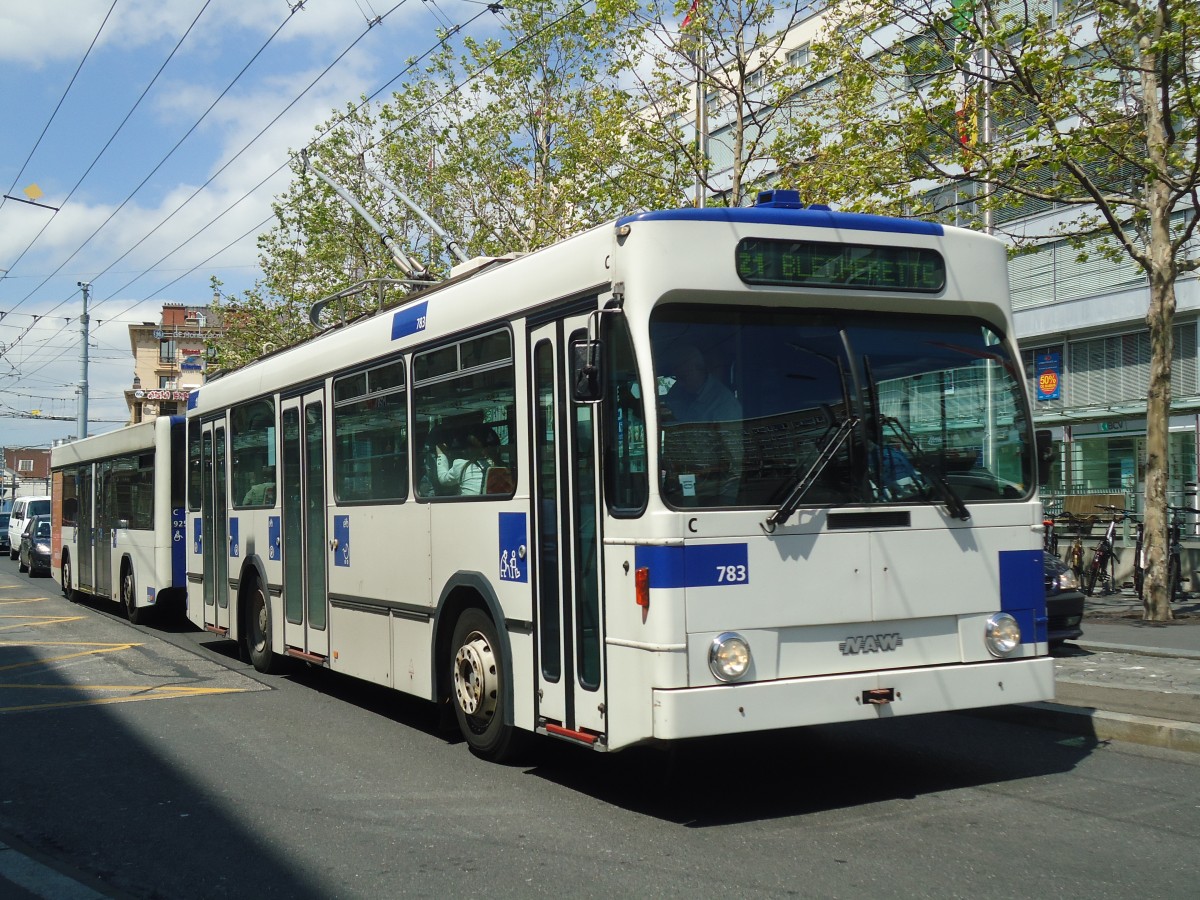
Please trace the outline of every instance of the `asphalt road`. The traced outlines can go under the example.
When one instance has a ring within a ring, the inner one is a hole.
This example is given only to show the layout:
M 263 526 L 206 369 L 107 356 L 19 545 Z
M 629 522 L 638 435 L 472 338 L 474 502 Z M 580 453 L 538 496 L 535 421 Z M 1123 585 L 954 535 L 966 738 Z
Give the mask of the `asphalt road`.
M 1200 759 L 1195 755 L 1089 740 L 973 716 L 945 715 L 697 742 L 667 752 L 642 748 L 606 756 L 546 740 L 520 766 L 498 766 L 476 760 L 425 703 L 300 667 L 285 677 L 262 677 L 238 660 L 228 643 L 181 626 L 131 627 L 109 603 L 70 605 L 47 578 L 29 580 L 5 557 L 0 560 L 0 842 L 105 895 L 142 898 L 289 897 L 848 897 L 1172 897 L 1194 895 L 1200 871 Z

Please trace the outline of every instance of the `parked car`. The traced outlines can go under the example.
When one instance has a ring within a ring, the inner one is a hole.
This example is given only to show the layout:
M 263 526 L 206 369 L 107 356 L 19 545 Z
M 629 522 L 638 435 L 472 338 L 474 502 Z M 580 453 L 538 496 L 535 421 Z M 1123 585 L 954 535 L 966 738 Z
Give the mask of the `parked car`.
M 47 496 L 34 496 L 16 498 L 11 510 L 7 531 L 9 542 L 9 559 L 18 559 L 20 540 L 29 518 L 39 515 L 49 515 L 51 511 L 51 498 Z
M 41 515 L 29 518 L 22 534 L 18 552 L 19 571 L 26 572 L 32 577 L 39 572 L 51 573 L 51 538 L 52 530 L 50 515 Z
M 9 552 L 11 548 L 11 542 L 8 533 L 8 527 L 10 518 L 10 514 L 7 510 L 0 513 L 0 552 Z
M 1081 591 L 1074 571 L 1056 556 L 1044 552 L 1044 578 L 1048 625 L 1048 640 L 1051 647 L 1059 646 L 1068 640 L 1073 640 L 1082 636 L 1081 625 L 1084 607 L 1084 595 Z

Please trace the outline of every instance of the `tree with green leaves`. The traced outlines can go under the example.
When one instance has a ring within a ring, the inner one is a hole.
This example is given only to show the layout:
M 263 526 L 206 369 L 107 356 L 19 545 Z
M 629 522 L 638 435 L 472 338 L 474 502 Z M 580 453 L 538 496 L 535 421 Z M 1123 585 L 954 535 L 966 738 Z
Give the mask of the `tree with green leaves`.
M 778 170 L 781 157 L 777 155 L 787 134 L 787 98 L 804 62 L 787 51 L 789 38 L 801 21 L 810 16 L 810 0 L 650 0 L 642 16 L 643 25 L 624 42 L 628 74 L 647 125 L 643 138 L 659 156 L 689 174 L 695 203 L 740 206 Z
M 356 103 L 319 126 L 307 152 L 310 163 L 346 189 L 385 229 L 405 254 L 436 278 L 446 276 L 455 261 L 447 252 L 448 236 L 470 255 L 494 256 L 532 251 L 623 214 L 679 201 L 687 176 L 649 144 L 633 95 L 623 88 L 624 59 L 615 49 L 637 27 L 629 0 L 605 0 L 589 5 L 564 0 L 518 0 L 503 5 L 500 33 L 484 39 L 447 35 L 439 49 L 418 67 L 406 85 L 380 106 Z M 306 311 L 312 303 L 364 279 L 403 279 L 405 275 L 372 228 L 297 158 L 293 184 L 275 203 L 276 224 L 259 242 L 263 279 L 243 297 L 224 301 L 222 312 L 255 325 L 226 334 L 217 350 L 218 363 L 235 366 L 255 357 L 264 343 L 284 345 L 312 334 Z M 379 298 L 371 290 L 338 301 L 336 315 L 345 318 L 378 306 Z M 440 224 L 444 237 L 373 175 L 379 174 Z M 400 303 L 411 291 L 397 285 L 384 290 L 384 304 Z
M 798 114 L 792 163 L 782 171 L 812 192 L 852 209 L 926 216 L 967 215 L 974 225 L 1006 236 L 1015 244 L 1064 236 L 1081 248 L 1101 242 L 1101 252 L 1130 258 L 1144 274 L 1149 285 L 1148 324 L 1151 352 L 1147 405 L 1145 512 L 1148 558 L 1145 617 L 1156 622 L 1171 619 L 1167 564 L 1168 417 L 1170 413 L 1176 278 L 1200 267 L 1194 232 L 1200 205 L 1200 71 L 1200 5 L 1166 0 L 1150 4 L 1126 0 L 1081 0 L 1061 6 L 1020 4 L 1004 0 L 833 0 L 828 8 L 825 39 L 815 46 L 810 81 L 792 86 Z M 1033 203 L 1052 211 L 1044 234 L 1031 233 L 1027 219 L 1004 215 Z M 1020 223 L 1020 233 L 1002 222 Z

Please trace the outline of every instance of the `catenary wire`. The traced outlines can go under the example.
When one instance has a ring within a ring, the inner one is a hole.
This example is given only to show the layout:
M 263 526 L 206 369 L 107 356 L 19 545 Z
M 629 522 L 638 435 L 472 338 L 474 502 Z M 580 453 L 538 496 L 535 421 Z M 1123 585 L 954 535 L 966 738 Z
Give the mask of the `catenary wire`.
M 453 87 L 431 102 L 424 112 L 428 112 L 524 44 L 554 27 L 589 4 L 592 0 L 585 0 L 538 30 L 524 36 L 507 49 L 471 72 Z M 373 100 L 420 61 L 441 46 L 452 36 L 470 25 L 486 12 L 496 13 L 503 10 L 499 4 L 489 3 L 463 25 L 456 25 L 421 56 L 414 59 L 401 71 L 358 105 L 344 115 L 340 117 L 309 143 L 310 147 L 325 137 L 354 112 Z M 161 286 L 146 297 L 133 303 L 109 319 L 120 316 L 181 280 L 235 244 L 264 226 L 273 219 L 273 214 L 170 282 Z M 167 258 L 218 220 L 235 206 L 253 194 L 267 180 L 292 163 L 297 154 L 290 158 L 217 216 L 159 261 Z M 65 354 L 65 349 L 35 368 L 29 374 L 39 372 Z M 389 130 L 370 146 L 374 147 L 412 121 L 415 117 L 397 128 Z M 68 301 L 63 299 L 52 311 Z M 99 302 L 110 301 L 113 295 Z
M 87 238 L 52 272 L 15 305 L 17 306 L 26 301 L 81 252 L 102 229 L 120 212 L 171 157 L 187 139 L 203 122 L 215 107 L 230 91 L 288 23 L 295 14 L 297 7 L 291 10 L 288 15 L 218 96 L 167 153 L 129 194 Z M 68 301 L 64 300 L 59 305 Z
M 73 75 L 54 109 L 14 179 L 7 193 L 12 193 L 15 189 L 34 154 L 37 150 L 60 109 L 97 42 L 112 13 L 116 6 L 118 0 L 114 0 Z M 0 209 L 6 202 L 5 198 L 0 198 Z
M 59 211 L 65 206 L 122 130 L 167 66 L 175 56 L 180 48 L 210 4 L 212 0 L 205 0 L 204 4 L 175 46 L 119 124 L 82 174 L 59 204 Z M 45 221 L 40 229 L 10 265 L 10 269 L 15 268 L 47 229 L 57 216 L 57 211 Z M 13 306 L 14 309 L 27 300 L 28 296 Z

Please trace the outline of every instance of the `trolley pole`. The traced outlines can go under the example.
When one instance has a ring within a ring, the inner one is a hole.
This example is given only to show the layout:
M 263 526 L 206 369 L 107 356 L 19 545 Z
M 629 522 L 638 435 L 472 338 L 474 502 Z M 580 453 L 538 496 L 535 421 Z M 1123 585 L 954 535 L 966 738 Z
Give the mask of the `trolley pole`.
M 88 305 L 90 282 L 77 282 L 82 291 L 83 310 L 80 318 L 81 340 L 81 349 L 80 353 L 81 367 L 80 395 L 78 404 L 77 425 L 77 434 L 79 440 L 88 437 L 87 427 L 89 382 L 88 384 L 89 351 L 88 340 L 88 328 L 89 322 Z

